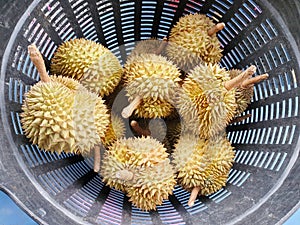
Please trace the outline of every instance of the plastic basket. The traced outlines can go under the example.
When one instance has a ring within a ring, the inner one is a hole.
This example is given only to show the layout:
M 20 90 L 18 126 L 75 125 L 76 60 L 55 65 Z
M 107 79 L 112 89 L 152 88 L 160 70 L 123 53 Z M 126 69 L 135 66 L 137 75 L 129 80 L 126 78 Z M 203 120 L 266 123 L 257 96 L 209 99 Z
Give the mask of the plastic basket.
M 45 0 L 23 1 L 13 0 L 0 3 L 0 29 L 1 33 L 0 52 L 1 61 L 0 98 L 1 119 L 0 128 L 0 186 L 30 215 L 40 224 L 176 224 L 223 224 L 281 224 L 299 206 L 299 178 L 300 170 L 298 157 L 299 153 L 299 67 L 300 57 L 299 53 L 300 39 L 298 20 L 300 4 L 297 0 L 278 1 L 274 0 L 205 0 L 142 1 L 110 0 Z M 60 43 L 76 37 L 82 37 L 99 42 L 110 49 L 123 63 L 137 41 L 153 37 L 161 39 L 169 33 L 171 27 L 183 14 L 202 12 L 216 21 L 223 21 L 227 26 L 217 35 L 225 51 L 221 63 L 222 67 L 243 69 L 252 64 L 256 66 L 258 74 L 269 73 L 269 79 L 255 86 L 252 103 L 245 113 L 253 115 L 244 121 L 229 126 L 227 130 L 228 136 L 236 150 L 235 164 L 230 173 L 227 186 L 213 195 L 198 198 L 192 208 L 187 206 L 189 193 L 177 186 L 173 195 L 154 211 L 144 212 L 132 206 L 125 195 L 104 185 L 99 175 L 92 171 L 92 160 L 69 154 L 60 155 L 47 153 L 28 143 L 22 132 L 19 115 L 25 92 L 29 90 L 30 86 L 39 80 L 39 76 L 28 56 L 27 47 L 32 42 L 36 43 L 43 55 L 48 66 L 55 50 Z

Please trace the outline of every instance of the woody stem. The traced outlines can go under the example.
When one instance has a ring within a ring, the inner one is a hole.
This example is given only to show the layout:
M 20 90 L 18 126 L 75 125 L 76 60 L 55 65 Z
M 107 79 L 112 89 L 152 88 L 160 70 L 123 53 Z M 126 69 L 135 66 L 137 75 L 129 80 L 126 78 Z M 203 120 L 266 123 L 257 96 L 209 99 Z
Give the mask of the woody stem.
M 141 104 L 142 98 L 138 96 L 128 105 L 128 106 L 123 109 L 121 114 L 123 118 L 129 118 L 132 114 L 135 109 Z
M 191 193 L 188 203 L 189 207 L 192 207 L 193 206 L 196 199 L 200 190 L 200 187 L 198 186 L 196 187 L 194 187 Z
M 40 78 L 42 82 L 50 82 L 51 80 L 48 73 L 47 73 L 44 61 L 42 56 L 40 52 L 36 46 L 35 44 L 32 44 L 28 46 L 28 52 L 31 60 L 35 66 L 40 75 Z
M 225 27 L 225 23 L 219 23 L 215 25 L 207 31 L 208 35 L 211 36 L 215 34 L 219 31 L 223 29 Z
M 144 129 L 141 127 L 139 125 L 137 121 L 133 120 L 130 124 L 132 128 L 138 135 L 145 136 L 150 136 L 151 134 L 150 130 L 148 129 Z
M 100 146 L 95 146 L 94 149 L 94 172 L 99 172 L 100 170 L 101 157 L 100 150 Z

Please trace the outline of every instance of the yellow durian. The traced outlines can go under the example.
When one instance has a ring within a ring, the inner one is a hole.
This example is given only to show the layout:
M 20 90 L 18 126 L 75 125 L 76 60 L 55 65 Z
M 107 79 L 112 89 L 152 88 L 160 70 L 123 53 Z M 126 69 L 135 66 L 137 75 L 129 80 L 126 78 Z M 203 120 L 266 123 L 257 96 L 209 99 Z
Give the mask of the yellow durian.
M 177 105 L 179 113 L 182 117 L 184 128 L 193 132 L 201 137 L 206 139 L 215 135 L 224 130 L 235 114 L 236 105 L 235 98 L 235 90 L 234 88 L 227 90 L 224 85 L 224 83 L 230 80 L 229 74 L 225 69 L 221 68 L 216 64 L 201 64 L 196 67 L 189 73 L 182 86 L 182 91 L 178 98 Z
M 117 58 L 111 51 L 100 44 L 93 41 L 81 38 L 79 39 L 75 39 L 62 43 L 57 49 L 51 61 L 51 74 L 57 74 L 79 80 L 82 84 L 85 87 L 89 90 L 98 94 L 102 97 L 113 92 L 113 91 L 120 81 L 122 74 L 122 66 Z
M 168 116 L 174 109 L 173 105 L 174 101 L 174 97 L 179 86 L 178 82 L 182 79 L 179 79 L 180 73 L 176 66 L 172 62 L 168 61 L 165 57 L 153 54 L 139 54 L 141 55 L 136 55 L 129 58 L 125 65 L 124 71 L 125 87 L 131 103 L 128 107 L 123 110 L 122 115 L 124 117 L 129 117 L 135 109 L 135 115 L 144 118 L 159 118 Z
M 203 14 L 196 13 L 194 14 L 189 14 L 182 17 L 179 20 L 171 29 L 169 40 L 168 44 L 166 48 L 166 53 L 167 57 L 177 65 L 181 69 L 187 72 L 192 69 L 200 63 L 218 63 L 222 56 L 222 51 L 220 47 L 220 43 L 216 35 L 216 32 L 224 28 L 225 24 L 221 23 L 215 24 L 210 18 Z
M 175 145 L 175 149 L 172 155 L 174 165 L 177 172 L 177 181 L 182 187 L 190 191 L 196 188 L 196 195 L 209 195 L 221 189 L 226 183 L 230 170 L 233 166 L 234 154 L 233 148 L 224 135 L 217 136 L 208 140 L 200 138 L 190 134 L 183 134 L 180 138 L 177 144 Z M 189 204 L 193 202 L 194 198 Z

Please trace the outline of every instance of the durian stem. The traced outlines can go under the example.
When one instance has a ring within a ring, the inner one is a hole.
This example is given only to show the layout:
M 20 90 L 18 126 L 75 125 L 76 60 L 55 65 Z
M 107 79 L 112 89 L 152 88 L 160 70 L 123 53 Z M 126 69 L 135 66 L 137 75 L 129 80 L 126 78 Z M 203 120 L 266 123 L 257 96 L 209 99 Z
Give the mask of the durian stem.
M 267 74 L 262 74 L 246 80 L 242 82 L 242 83 L 240 87 L 244 89 L 247 89 L 251 87 L 257 83 L 259 83 L 259 82 L 264 80 L 268 78 L 270 76 Z
M 219 31 L 223 29 L 224 29 L 225 25 L 225 23 L 219 23 L 213 26 L 213 27 L 208 30 L 208 35 L 211 36 L 215 34 Z
M 132 179 L 133 181 L 134 175 L 131 171 L 124 169 L 125 170 L 121 170 L 116 173 L 116 178 L 126 181 L 131 181 Z
M 167 45 L 168 44 L 167 39 L 168 38 L 164 37 L 160 44 L 160 45 L 156 51 L 156 53 L 157 55 L 161 54 Z
M 31 60 L 35 66 L 40 75 L 40 80 L 43 82 L 50 82 L 51 80 L 48 73 L 47 73 L 44 61 L 42 56 L 40 52 L 36 46 L 35 44 L 32 44 L 28 46 L 28 52 Z
M 94 149 L 94 172 L 98 172 L 100 171 L 101 157 L 100 150 L 100 146 L 95 146 Z
M 245 81 L 251 77 L 255 72 L 256 71 L 256 67 L 252 65 L 240 74 L 234 78 L 230 80 L 225 82 L 224 85 L 224 86 L 228 91 L 234 89 L 232 88 L 240 87 L 244 81 Z
M 196 199 L 200 190 L 200 187 L 198 186 L 196 187 L 194 187 L 191 193 L 188 203 L 189 207 L 192 207 L 193 206 Z
M 138 96 L 128 105 L 128 106 L 123 109 L 121 114 L 123 118 L 129 118 L 132 114 L 135 109 L 141 104 L 142 98 Z
M 231 124 L 239 122 L 241 122 L 246 119 L 251 117 L 253 115 L 249 114 L 246 114 L 246 115 L 233 118 L 230 123 Z
M 151 134 L 150 130 L 148 129 L 144 129 L 140 127 L 137 121 L 133 120 L 132 120 L 130 124 L 132 128 L 138 135 L 145 136 L 150 136 Z

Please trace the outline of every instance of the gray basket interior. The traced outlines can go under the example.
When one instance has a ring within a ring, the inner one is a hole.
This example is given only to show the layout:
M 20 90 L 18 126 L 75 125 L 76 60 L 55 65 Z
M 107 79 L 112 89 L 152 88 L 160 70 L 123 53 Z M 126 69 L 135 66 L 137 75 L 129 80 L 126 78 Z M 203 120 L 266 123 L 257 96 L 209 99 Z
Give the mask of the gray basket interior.
M 295 33 L 295 25 L 289 24 L 297 19 L 296 1 L 281 2 L 260 0 L 217 0 L 151 1 L 82 0 L 16 1 L 3 4 L 0 28 L 3 33 L 1 47 L 1 107 L 0 144 L 1 144 L 0 179 L 1 188 L 10 194 L 20 206 L 38 222 L 44 224 L 212 224 L 271 224 L 282 223 L 299 200 L 299 164 L 298 160 L 299 148 L 299 51 L 298 47 L 300 35 Z M 59 155 L 41 151 L 25 138 L 21 127 L 19 114 L 25 93 L 39 80 L 39 75 L 30 60 L 27 51 L 27 46 L 34 41 L 44 56 L 47 66 L 51 65 L 50 60 L 59 44 L 70 39 L 82 37 L 101 43 L 112 51 L 124 65 L 126 57 L 138 41 L 154 37 L 161 39 L 169 34 L 170 29 L 181 15 L 198 12 L 205 13 L 216 22 L 222 21 L 226 23 L 225 29 L 218 33 L 218 37 L 224 50 L 221 66 L 228 68 L 236 68 L 243 69 L 252 64 L 257 67 L 257 74 L 269 73 L 269 79 L 255 86 L 252 103 L 244 113 L 253 115 L 244 121 L 230 125 L 227 130 L 228 136 L 236 151 L 235 164 L 230 173 L 227 186 L 214 194 L 198 198 L 192 208 L 187 205 L 189 193 L 178 186 L 174 189 L 174 194 L 153 212 L 143 212 L 131 205 L 123 193 L 109 188 L 102 182 L 101 177 L 92 170 L 93 160 L 70 154 Z

